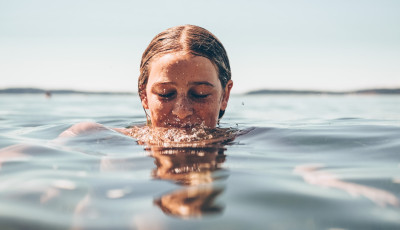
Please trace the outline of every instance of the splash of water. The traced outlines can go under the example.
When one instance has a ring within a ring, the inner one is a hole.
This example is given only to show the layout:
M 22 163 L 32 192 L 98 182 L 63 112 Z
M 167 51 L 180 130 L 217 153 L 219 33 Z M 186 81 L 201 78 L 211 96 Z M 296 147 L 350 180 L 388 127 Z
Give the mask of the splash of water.
M 216 128 L 212 129 L 201 126 L 189 129 L 175 128 L 170 128 L 154 127 L 144 126 L 140 127 L 136 126 L 131 128 L 129 135 L 134 138 L 138 140 L 139 144 L 145 144 L 154 146 L 167 147 L 198 147 L 221 143 L 225 143 L 233 140 L 236 136 L 240 134 L 240 130 L 232 128 Z

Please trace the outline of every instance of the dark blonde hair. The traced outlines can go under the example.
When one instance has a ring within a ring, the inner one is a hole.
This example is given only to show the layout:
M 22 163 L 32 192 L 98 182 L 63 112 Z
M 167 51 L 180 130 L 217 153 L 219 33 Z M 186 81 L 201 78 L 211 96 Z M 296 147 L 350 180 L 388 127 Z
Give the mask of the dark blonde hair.
M 225 49 L 220 41 L 210 32 L 202 27 L 191 25 L 184 25 L 170 28 L 156 35 L 143 53 L 140 66 L 140 74 L 138 82 L 138 92 L 142 101 L 145 96 L 145 91 L 149 77 L 150 65 L 153 59 L 162 55 L 169 53 L 182 52 L 186 52 L 196 56 L 201 56 L 210 60 L 215 66 L 218 72 L 219 79 L 223 89 L 224 89 L 231 77 L 231 71 L 228 57 Z M 219 118 L 223 117 L 224 111 L 220 111 Z

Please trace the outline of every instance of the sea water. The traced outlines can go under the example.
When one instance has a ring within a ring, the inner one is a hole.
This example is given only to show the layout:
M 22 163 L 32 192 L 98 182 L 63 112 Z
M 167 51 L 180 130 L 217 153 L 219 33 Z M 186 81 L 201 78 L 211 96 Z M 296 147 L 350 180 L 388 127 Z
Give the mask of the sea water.
M 241 134 L 230 142 L 203 148 L 164 148 L 139 145 L 135 139 L 109 130 L 105 130 L 69 139 L 61 139 L 57 136 L 74 124 L 85 121 L 101 123 L 107 127 L 125 127 L 145 124 L 145 117 L 137 95 L 55 95 L 51 98 L 46 98 L 42 95 L 0 95 L 0 229 L 209 229 L 400 229 L 400 96 L 357 95 L 339 96 L 314 95 L 310 96 L 233 95 L 220 127 L 240 130 Z

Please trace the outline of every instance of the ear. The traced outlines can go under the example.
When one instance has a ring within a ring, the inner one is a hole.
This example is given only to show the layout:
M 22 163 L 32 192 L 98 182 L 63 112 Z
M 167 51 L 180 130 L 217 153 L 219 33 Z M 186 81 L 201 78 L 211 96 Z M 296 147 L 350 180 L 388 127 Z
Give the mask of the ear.
M 145 92 L 140 96 L 142 105 L 144 109 L 149 109 L 148 104 L 147 96 Z
M 226 85 L 225 87 L 223 96 L 220 108 L 220 110 L 225 111 L 228 104 L 228 102 L 230 94 L 231 89 L 233 86 L 233 81 L 231 80 L 229 80 Z

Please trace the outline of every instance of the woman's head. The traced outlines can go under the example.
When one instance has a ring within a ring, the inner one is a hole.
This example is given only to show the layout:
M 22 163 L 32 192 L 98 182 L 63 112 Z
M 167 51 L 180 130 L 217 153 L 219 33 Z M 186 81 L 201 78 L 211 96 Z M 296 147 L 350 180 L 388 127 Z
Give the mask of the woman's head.
M 230 64 L 225 49 L 218 39 L 208 31 L 200 27 L 191 25 L 172 27 L 160 33 L 152 40 L 142 56 L 138 86 L 138 91 L 144 107 L 150 111 L 151 120 L 154 126 L 171 127 L 185 127 L 202 124 L 212 128 L 216 126 L 218 119 L 222 117 L 228 101 L 230 92 L 232 86 Z

